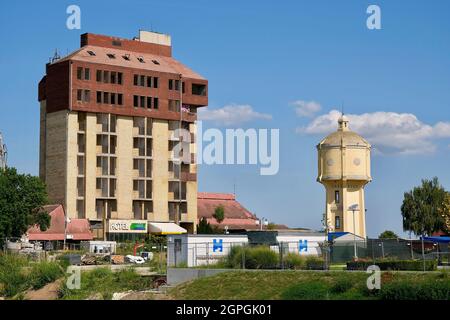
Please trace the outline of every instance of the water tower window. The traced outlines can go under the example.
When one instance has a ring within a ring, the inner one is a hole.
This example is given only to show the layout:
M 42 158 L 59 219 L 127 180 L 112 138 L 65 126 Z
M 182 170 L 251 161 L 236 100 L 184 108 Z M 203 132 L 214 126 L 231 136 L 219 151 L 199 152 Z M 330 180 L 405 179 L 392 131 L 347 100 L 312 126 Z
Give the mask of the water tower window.
M 336 229 L 340 229 L 341 227 L 341 225 L 340 216 L 336 216 L 335 219 L 335 227 Z
M 340 203 L 340 193 L 337 189 L 335 192 L 335 203 L 338 204 Z

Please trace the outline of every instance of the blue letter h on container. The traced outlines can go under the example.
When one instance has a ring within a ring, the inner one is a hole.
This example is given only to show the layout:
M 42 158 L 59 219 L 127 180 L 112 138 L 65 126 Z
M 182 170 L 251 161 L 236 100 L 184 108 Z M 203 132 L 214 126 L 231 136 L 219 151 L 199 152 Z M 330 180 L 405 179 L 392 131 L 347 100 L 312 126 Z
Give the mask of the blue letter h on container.
M 301 251 L 307 252 L 308 250 L 308 240 L 299 240 L 299 252 L 303 252 Z
M 213 252 L 216 252 L 216 250 L 220 250 L 218 251 L 223 252 L 223 240 L 221 239 L 220 238 L 218 242 L 217 239 L 213 239 Z

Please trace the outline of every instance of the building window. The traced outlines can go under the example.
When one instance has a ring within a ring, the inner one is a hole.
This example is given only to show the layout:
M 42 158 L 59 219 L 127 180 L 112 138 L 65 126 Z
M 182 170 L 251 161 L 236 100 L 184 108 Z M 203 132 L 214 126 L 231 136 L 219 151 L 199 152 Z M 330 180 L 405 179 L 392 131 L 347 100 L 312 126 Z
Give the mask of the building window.
M 145 108 L 145 104 L 146 100 L 144 96 L 140 96 L 140 106 L 141 108 Z
M 95 52 L 94 52 L 90 50 L 88 50 L 87 53 L 91 56 L 96 56 Z
M 85 218 L 84 205 L 84 200 L 79 199 L 76 203 L 77 216 L 79 219 L 83 219 Z
M 148 76 L 147 79 L 147 87 L 149 87 L 150 89 L 151 85 L 151 81 L 152 77 Z
M 335 219 L 335 227 L 336 229 L 340 229 L 341 227 L 341 223 L 340 216 L 336 216 Z
M 90 102 L 90 90 L 77 89 L 77 101 L 84 102 Z
M 118 105 L 123 105 L 123 96 L 120 92 L 118 95 Z
M 97 70 L 96 73 L 96 81 L 98 82 L 102 82 L 102 72 L 101 70 Z
M 151 108 L 152 106 L 152 98 L 151 97 L 147 97 L 147 108 Z
M 153 107 L 154 109 L 158 109 L 159 107 L 159 98 L 155 97 L 153 99 Z
M 168 84 L 169 90 L 173 90 L 173 80 L 171 79 L 170 78 Z
M 85 68 L 84 71 L 84 80 L 90 80 L 90 70 L 89 68 Z
M 109 93 L 107 92 L 103 92 L 103 103 L 108 104 L 109 104 Z
M 180 100 L 169 100 L 169 111 L 176 112 L 180 112 Z
M 109 83 L 110 78 L 109 71 L 103 71 L 103 82 L 105 83 Z
M 139 96 L 135 95 L 133 97 L 133 105 L 134 107 L 138 107 L 138 104 Z
M 139 85 L 143 87 L 145 86 L 145 80 L 146 78 L 143 74 L 142 76 L 141 74 L 140 79 Z
M 340 203 L 340 193 L 337 189 L 335 192 L 335 203 L 338 204 Z
M 102 103 L 102 92 L 98 91 L 97 92 L 97 97 L 96 99 L 97 103 Z
M 90 102 L 90 90 L 84 90 L 83 101 L 86 102 Z
M 138 85 L 138 78 L 139 76 L 138 75 L 134 75 L 134 82 L 133 82 L 135 87 L 136 86 Z
M 160 63 L 156 60 L 152 60 L 152 62 L 156 65 L 160 65 Z
M 116 72 L 113 72 L 112 70 L 111 75 L 111 84 L 115 84 L 116 82 Z
M 115 59 L 115 57 L 116 59 L 115 54 L 109 53 L 107 54 L 108 58 L 113 59 Z
M 78 67 L 77 70 L 77 79 L 81 80 L 82 79 L 82 75 L 83 69 L 82 67 Z
M 141 63 L 145 63 L 145 62 L 143 57 L 138 57 L 137 60 Z
M 117 75 L 117 83 L 120 85 L 122 85 L 123 81 L 123 74 L 122 72 L 118 72 Z
M 206 96 L 206 85 L 200 84 L 192 84 L 192 93 L 193 95 L 197 95 Z

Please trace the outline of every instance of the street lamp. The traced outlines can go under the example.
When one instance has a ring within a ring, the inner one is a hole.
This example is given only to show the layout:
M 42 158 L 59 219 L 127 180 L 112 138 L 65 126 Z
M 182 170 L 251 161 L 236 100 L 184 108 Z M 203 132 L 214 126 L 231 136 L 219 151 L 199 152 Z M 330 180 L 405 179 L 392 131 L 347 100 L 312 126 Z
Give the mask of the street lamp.
M 357 253 L 356 237 L 356 233 L 355 216 L 355 211 L 360 211 L 358 204 L 352 204 L 348 209 L 348 210 L 353 212 L 353 222 L 354 246 L 354 258 L 356 259 L 358 258 Z
M 260 231 L 264 230 L 263 229 L 263 225 L 266 226 L 270 223 L 268 221 L 267 219 L 263 217 L 263 218 L 256 220 L 255 219 L 255 224 L 260 226 Z

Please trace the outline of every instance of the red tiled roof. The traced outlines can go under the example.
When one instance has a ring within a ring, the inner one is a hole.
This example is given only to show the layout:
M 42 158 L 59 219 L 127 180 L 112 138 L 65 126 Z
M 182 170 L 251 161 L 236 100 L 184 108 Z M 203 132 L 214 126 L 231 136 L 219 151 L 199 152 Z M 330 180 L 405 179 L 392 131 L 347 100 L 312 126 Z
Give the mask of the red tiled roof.
M 206 218 L 211 225 L 217 225 L 221 227 L 228 226 L 229 229 L 255 229 L 258 227 L 256 224 L 257 217 L 249 211 L 238 202 L 233 194 L 198 192 L 198 219 Z M 213 216 L 215 209 L 219 206 L 223 206 L 225 218 L 219 225 Z
M 181 74 L 186 78 L 205 80 L 205 78 L 173 58 L 164 56 L 147 53 L 139 53 L 118 49 L 90 45 L 86 45 L 54 63 L 59 63 L 68 60 L 74 60 L 93 63 L 132 68 L 151 71 Z M 106 54 L 112 54 L 116 55 L 114 59 L 109 58 Z M 138 62 L 138 57 L 142 57 L 144 59 L 145 63 Z M 130 55 L 129 61 L 122 58 L 126 55 Z M 93 51 L 96 56 L 91 56 L 87 51 Z M 152 60 L 156 60 L 158 64 L 153 63 Z
M 27 234 L 30 241 L 43 241 L 64 240 L 65 215 L 64 210 L 62 205 L 49 205 L 42 208 L 50 215 L 51 219 L 50 226 L 46 231 L 41 231 L 36 225 L 28 229 Z M 67 226 L 67 235 L 72 235 L 72 240 L 92 240 L 93 236 L 91 232 L 88 220 L 84 219 L 71 219 Z

